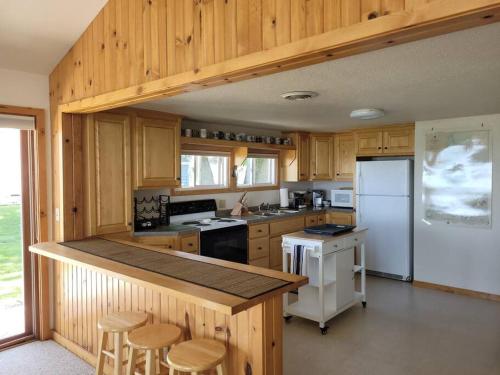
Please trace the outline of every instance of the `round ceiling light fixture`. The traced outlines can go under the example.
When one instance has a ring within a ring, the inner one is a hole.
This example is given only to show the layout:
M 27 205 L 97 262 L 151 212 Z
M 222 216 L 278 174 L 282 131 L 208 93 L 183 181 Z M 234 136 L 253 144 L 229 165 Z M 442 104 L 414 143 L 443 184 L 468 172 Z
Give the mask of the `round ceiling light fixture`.
M 368 120 L 380 118 L 384 116 L 385 114 L 384 110 L 373 108 L 363 108 L 365 109 L 360 109 L 352 111 L 350 115 L 351 118 L 355 119 L 364 120 Z
M 310 99 L 318 96 L 319 95 L 317 92 L 311 91 L 293 91 L 281 94 L 281 97 L 287 100 L 293 101 Z

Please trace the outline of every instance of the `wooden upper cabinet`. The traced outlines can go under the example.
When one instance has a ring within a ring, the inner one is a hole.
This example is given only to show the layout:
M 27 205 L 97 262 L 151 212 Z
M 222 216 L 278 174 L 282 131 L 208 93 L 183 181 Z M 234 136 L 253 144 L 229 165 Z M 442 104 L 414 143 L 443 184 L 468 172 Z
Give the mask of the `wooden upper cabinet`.
M 310 180 L 333 180 L 333 137 L 330 135 L 321 135 L 318 134 L 310 136 L 310 176 Z
M 384 154 L 405 155 L 414 155 L 414 127 L 403 127 L 405 128 L 386 129 L 383 133 L 383 142 Z
M 414 155 L 414 125 L 395 125 L 374 129 L 358 131 L 356 133 L 356 155 L 361 156 L 394 155 L 394 156 L 403 155 Z
M 163 187 L 174 187 L 180 185 L 180 119 L 175 118 L 169 119 L 148 118 L 137 116 L 134 125 L 134 188 Z
M 310 156 L 310 138 L 308 134 L 299 134 L 297 141 L 297 150 L 298 156 L 297 154 L 298 162 L 298 181 L 305 181 L 309 180 Z
M 295 150 L 285 150 L 281 151 L 282 169 L 281 177 L 283 181 L 293 182 L 309 180 L 310 156 L 310 138 L 308 133 L 300 133 L 284 133 L 283 136 L 291 138 L 295 146 Z
M 354 135 L 350 132 L 345 134 L 338 134 L 334 136 L 334 156 L 335 174 L 334 179 L 337 181 L 352 181 L 354 175 L 356 159 L 354 141 Z
M 367 131 L 360 131 L 356 133 L 356 155 L 361 156 L 365 155 L 369 156 L 381 154 L 383 153 L 383 133 L 378 130 L 369 130 Z
M 105 113 L 100 113 L 88 116 L 83 138 L 84 172 L 85 220 L 86 235 L 95 235 L 130 231 L 132 227 L 131 169 L 130 140 L 130 125 L 129 116 Z

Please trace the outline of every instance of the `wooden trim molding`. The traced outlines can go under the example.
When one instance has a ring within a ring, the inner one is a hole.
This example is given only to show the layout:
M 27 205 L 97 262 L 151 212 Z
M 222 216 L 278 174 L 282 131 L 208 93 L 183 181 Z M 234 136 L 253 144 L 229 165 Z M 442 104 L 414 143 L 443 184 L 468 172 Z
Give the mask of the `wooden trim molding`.
M 416 287 L 423 288 L 432 289 L 455 294 L 461 295 L 493 301 L 500 302 L 500 295 L 482 292 L 461 288 L 426 282 L 422 281 L 414 280 L 412 285 Z
M 95 23 L 105 22 L 103 14 L 99 14 L 90 27 L 94 32 L 94 38 L 87 43 L 83 41 L 89 32 L 84 34 L 51 74 L 51 94 L 61 107 L 61 112 L 83 113 L 94 112 L 138 103 L 157 98 L 178 95 L 183 93 L 305 66 L 464 29 L 498 21 L 500 14 L 500 0 L 435 0 L 410 9 L 402 9 L 368 20 L 361 19 L 360 13 L 355 15 L 356 19 L 339 27 L 312 35 L 302 35 L 287 42 L 265 49 L 260 46 L 242 51 L 236 55 L 208 61 L 195 61 L 193 67 L 169 72 L 168 62 L 155 61 L 156 68 L 143 64 L 152 62 L 141 60 L 144 68 L 143 76 L 124 85 L 118 77 L 114 78 L 105 74 L 104 70 L 115 70 L 114 61 L 107 61 L 105 56 L 121 59 L 121 56 L 105 53 L 106 42 L 119 46 L 123 40 L 100 40 L 102 28 L 103 36 L 111 33 L 115 25 Z M 144 49 L 150 54 L 162 53 L 163 44 L 151 45 L 150 39 Z M 203 54 L 216 47 L 200 44 L 200 51 L 189 50 L 189 59 L 197 59 L 196 51 Z M 195 30 L 194 41 L 200 37 L 213 39 L 215 35 L 205 35 L 208 31 L 200 28 Z M 219 22 L 230 24 L 239 22 L 232 13 Z M 152 32 L 153 27 L 146 20 L 143 29 Z M 86 70 L 93 73 L 93 80 L 83 76 Z M 108 7 L 117 5 L 111 0 L 102 11 L 110 11 Z M 293 25 L 299 25 L 306 20 L 292 19 Z M 317 16 L 324 18 L 324 9 Z M 262 24 L 255 33 L 259 34 Z M 142 41 L 135 39 L 139 46 Z M 349 0 L 355 3 L 359 5 L 359 1 Z M 167 33 L 166 39 L 173 37 Z M 157 23 L 154 30 L 158 31 Z
M 0 114 L 25 116 L 34 118 L 35 126 L 33 141 L 34 155 L 33 154 L 34 163 L 33 170 L 34 174 L 35 212 L 34 218 L 36 223 L 34 237 L 34 242 L 45 242 L 49 240 L 47 211 L 48 207 L 47 200 L 47 181 L 46 148 L 45 113 L 44 109 L 36 108 L 4 105 L 0 105 Z M 33 275 L 35 276 L 33 288 L 36 292 L 35 299 L 34 312 L 36 316 L 34 330 L 36 337 L 42 340 L 51 339 L 50 320 L 49 273 L 49 262 L 46 258 L 35 256 L 32 263 Z

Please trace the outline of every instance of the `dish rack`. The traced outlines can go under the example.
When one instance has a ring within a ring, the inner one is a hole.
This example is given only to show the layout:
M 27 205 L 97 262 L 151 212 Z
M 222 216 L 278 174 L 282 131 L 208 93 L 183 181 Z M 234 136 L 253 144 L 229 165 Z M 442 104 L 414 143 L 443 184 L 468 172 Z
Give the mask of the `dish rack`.
M 328 329 L 326 322 L 360 301 L 366 308 L 365 246 L 364 241 L 366 230 L 361 229 L 341 236 L 314 236 L 322 239 L 315 240 L 306 235 L 302 239 L 296 235 L 284 235 L 282 240 L 283 254 L 283 272 L 292 273 L 291 263 L 295 247 L 301 244 L 303 251 L 307 252 L 306 274 L 309 278 L 309 283 L 299 288 L 296 302 L 291 302 L 288 293 L 284 295 L 284 317 L 287 321 L 293 316 L 297 316 L 318 322 L 322 334 L 326 334 Z M 359 265 L 354 263 L 354 252 L 358 245 L 360 249 Z M 359 289 L 356 289 L 355 274 L 361 274 Z

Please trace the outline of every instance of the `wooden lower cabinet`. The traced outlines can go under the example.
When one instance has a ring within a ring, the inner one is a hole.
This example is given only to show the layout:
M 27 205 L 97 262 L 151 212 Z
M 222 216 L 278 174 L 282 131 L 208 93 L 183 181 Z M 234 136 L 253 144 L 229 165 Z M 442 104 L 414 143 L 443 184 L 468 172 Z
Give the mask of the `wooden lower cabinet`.
M 269 243 L 270 255 L 270 263 L 269 268 L 281 271 L 282 269 L 282 238 L 281 236 L 277 236 L 270 239 Z
M 128 238 L 123 238 L 131 241 L 153 246 L 157 247 L 158 249 L 173 250 L 177 250 L 197 254 L 199 253 L 199 234 L 194 234 L 182 235 L 174 236 L 148 236 L 132 237 L 128 234 Z M 114 238 L 118 238 L 115 235 Z
M 249 240 L 249 246 L 248 250 L 249 254 L 249 260 L 251 261 L 256 260 L 261 258 L 265 258 L 269 259 L 269 239 L 267 236 L 262 238 L 252 239 Z
M 265 268 L 269 268 L 269 257 L 265 257 L 263 258 L 252 260 L 249 261 L 249 265 Z
M 315 222 L 318 222 L 318 217 L 323 215 L 310 215 L 308 216 L 300 216 L 284 219 L 279 219 L 268 223 L 249 225 L 249 264 L 256 266 L 282 271 L 282 254 L 281 235 L 298 231 L 303 229 L 306 218 L 314 216 Z
M 354 221 L 354 213 L 343 213 L 331 212 L 327 214 L 327 222 L 330 224 L 351 225 L 353 225 Z

